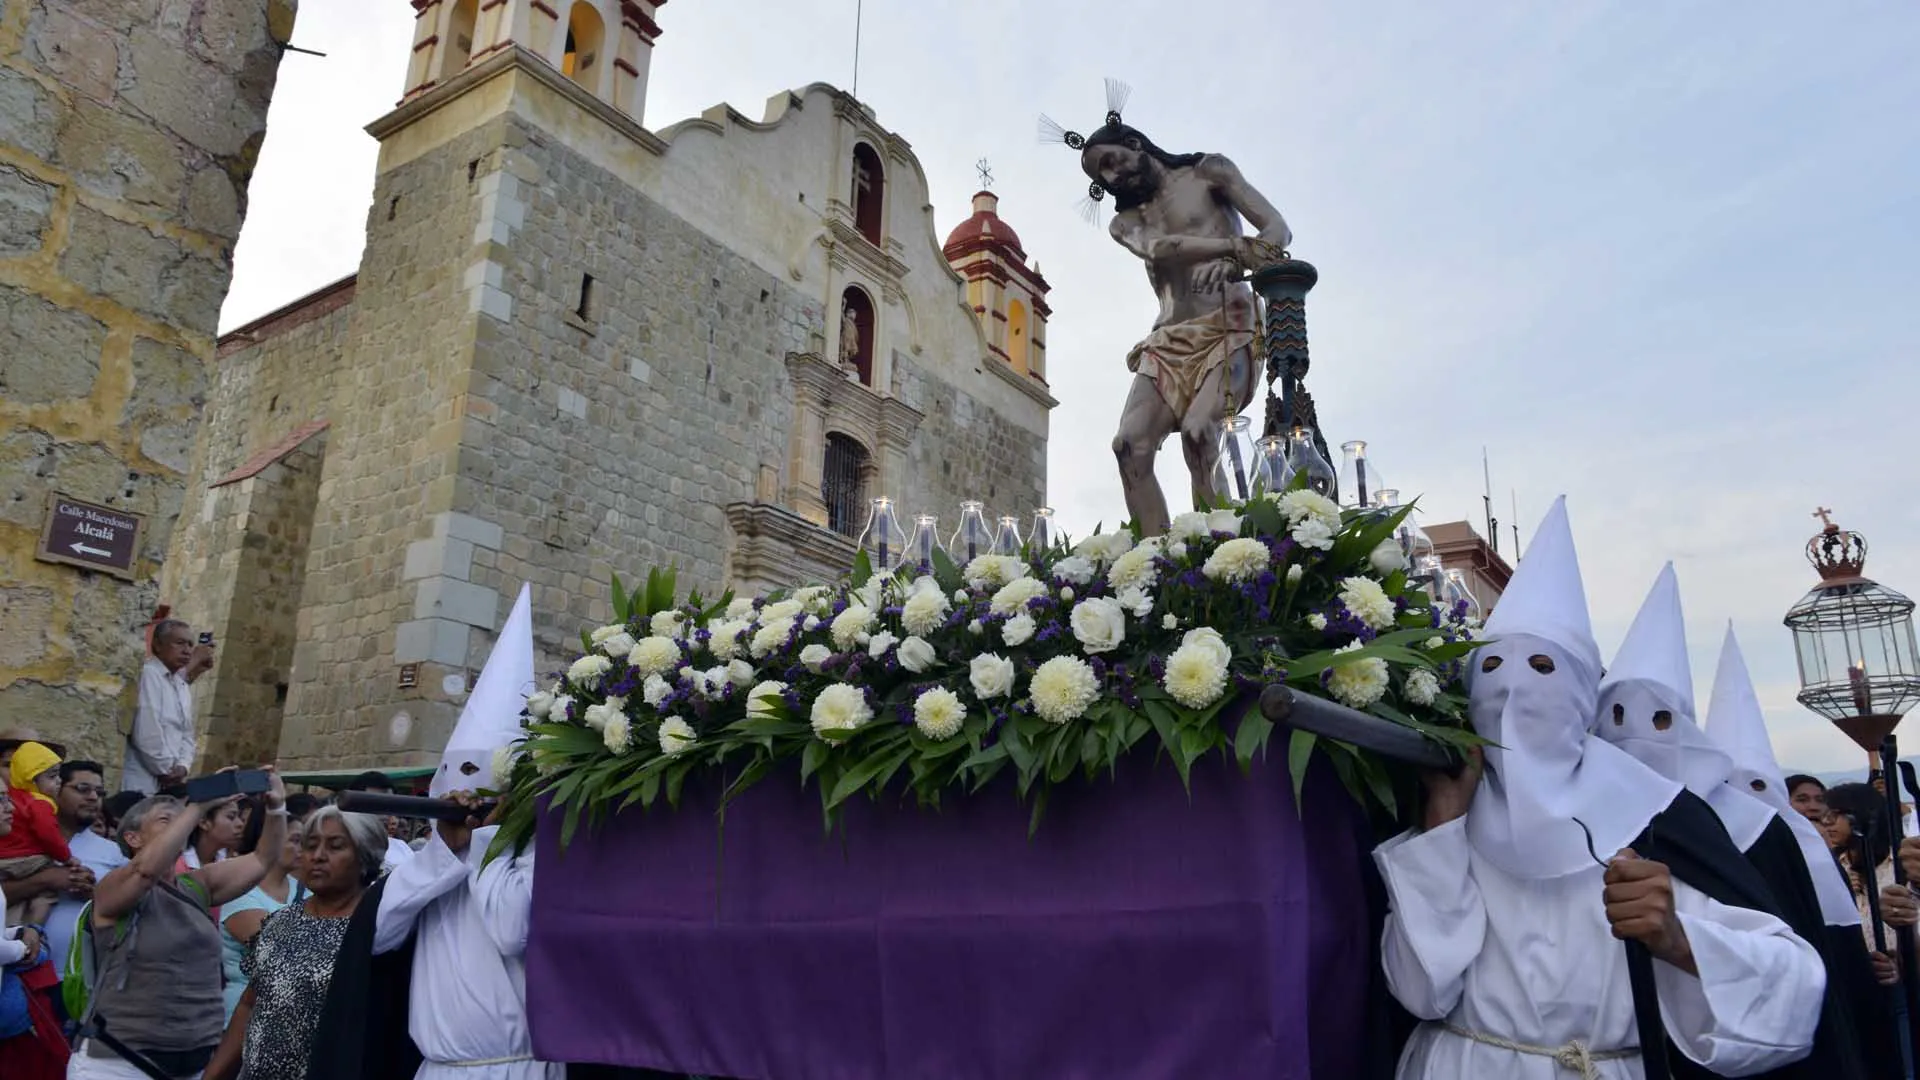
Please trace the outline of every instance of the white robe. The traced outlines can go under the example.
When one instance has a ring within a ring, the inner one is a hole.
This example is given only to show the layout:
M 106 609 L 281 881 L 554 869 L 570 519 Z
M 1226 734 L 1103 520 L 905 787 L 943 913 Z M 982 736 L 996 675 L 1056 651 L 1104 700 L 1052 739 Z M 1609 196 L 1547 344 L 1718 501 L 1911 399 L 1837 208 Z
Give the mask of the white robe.
M 1462 819 L 1422 834 L 1408 833 L 1379 845 L 1374 854 L 1389 891 L 1391 909 L 1383 936 L 1383 963 L 1393 995 L 1423 1023 L 1401 1057 L 1398 1080 L 1568 1080 L 1581 1074 L 1545 1057 L 1492 1046 L 1449 1032 L 1444 1025 L 1555 1050 L 1577 1040 L 1595 1051 L 1615 1051 L 1638 1045 L 1623 943 L 1612 937 L 1603 907 L 1603 870 L 1597 865 L 1564 877 L 1534 881 L 1508 875 L 1473 851 Z M 1675 880 L 1675 903 L 1699 969 L 1697 978 L 1656 959 L 1654 966 L 1662 1016 L 1670 1038 L 1686 1056 L 1723 1076 L 1742 1077 L 1789 1064 L 1808 1055 L 1820 1011 L 1826 976 L 1819 955 L 1773 916 L 1720 904 Z M 1597 1063 L 1597 1076 L 1611 1080 L 1643 1077 L 1638 1054 Z
M 378 913 L 374 952 L 386 954 L 402 946 L 410 933 L 418 933 L 412 970 L 409 1033 L 426 1059 L 415 1080 L 562 1080 L 564 1066 L 533 1061 L 525 1003 L 524 953 L 530 925 L 533 854 L 501 858 L 482 872 L 482 862 L 496 829 L 475 830 L 466 856 L 453 853 L 435 831 L 424 849 L 389 872 Z

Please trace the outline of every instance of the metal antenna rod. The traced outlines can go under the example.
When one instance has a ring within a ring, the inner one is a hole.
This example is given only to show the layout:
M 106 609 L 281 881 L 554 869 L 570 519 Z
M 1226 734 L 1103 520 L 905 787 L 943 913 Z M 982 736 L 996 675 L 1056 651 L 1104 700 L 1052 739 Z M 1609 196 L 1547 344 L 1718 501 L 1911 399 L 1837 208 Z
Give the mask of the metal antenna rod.
M 854 52 L 854 64 L 851 95 L 857 100 L 860 57 L 861 32 L 864 0 L 856 0 L 856 18 Z

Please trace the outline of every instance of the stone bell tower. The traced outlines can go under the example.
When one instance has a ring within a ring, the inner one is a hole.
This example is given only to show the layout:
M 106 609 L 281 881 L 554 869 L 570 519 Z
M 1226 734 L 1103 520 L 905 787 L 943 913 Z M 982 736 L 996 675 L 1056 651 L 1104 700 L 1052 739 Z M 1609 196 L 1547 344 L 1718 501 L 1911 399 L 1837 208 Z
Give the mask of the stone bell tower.
M 404 98 L 409 100 L 447 82 L 497 52 L 518 45 L 545 60 L 572 81 L 638 122 L 642 117 L 653 46 L 661 31 L 654 17 L 663 0 L 489 0 L 410 0 L 418 15 Z

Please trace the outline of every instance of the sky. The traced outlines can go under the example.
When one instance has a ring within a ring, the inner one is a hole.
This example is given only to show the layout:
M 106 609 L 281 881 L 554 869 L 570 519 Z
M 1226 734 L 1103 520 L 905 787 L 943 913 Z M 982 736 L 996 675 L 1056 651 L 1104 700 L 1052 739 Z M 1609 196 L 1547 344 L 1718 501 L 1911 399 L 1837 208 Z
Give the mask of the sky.
M 1910 62 L 1920 6 L 1898 3 L 1686 5 L 1479 2 L 1465 8 L 1402 0 L 1374 4 L 1115 0 L 864 0 L 857 94 L 912 145 L 930 180 L 940 234 L 967 215 L 979 157 L 990 159 L 1001 209 L 1050 280 L 1051 501 L 1076 533 L 1124 514 L 1108 443 L 1128 384 L 1123 360 L 1157 310 L 1138 263 L 1074 212 L 1085 185 L 1072 152 L 1038 142 L 1034 117 L 1043 111 L 1082 131 L 1100 124 L 1105 76 L 1133 86 L 1125 118 L 1169 150 L 1222 152 L 1281 210 L 1322 279 L 1308 299 L 1313 389 L 1329 441 L 1366 438 L 1379 471 L 1435 521 L 1480 518 L 1484 446 L 1504 554 L 1513 555 L 1513 504 L 1524 535 L 1558 494 L 1568 495 L 1599 645 L 1610 656 L 1664 561 L 1675 561 L 1686 601 L 1693 671 L 1703 713 L 1722 634 L 1730 620 L 1744 645 L 1783 765 L 1825 772 L 1864 767 L 1860 750 L 1794 701 L 1798 678 L 1782 614 L 1817 580 L 1801 555 L 1820 505 L 1871 541 L 1870 576 L 1920 594 L 1920 491 L 1909 428 L 1920 386 L 1912 313 L 1920 309 L 1920 66 Z M 293 43 L 328 56 L 288 55 L 282 65 L 222 325 L 231 328 L 354 270 L 361 250 L 377 145 L 362 129 L 398 101 L 413 30 L 405 0 L 331 0 L 302 5 Z M 662 8 L 644 122 L 655 131 L 723 100 L 756 118 L 770 93 L 818 81 L 853 86 L 856 0 L 676 0 Z M 1159 470 L 1170 492 L 1185 489 L 1177 445 L 1167 446 Z

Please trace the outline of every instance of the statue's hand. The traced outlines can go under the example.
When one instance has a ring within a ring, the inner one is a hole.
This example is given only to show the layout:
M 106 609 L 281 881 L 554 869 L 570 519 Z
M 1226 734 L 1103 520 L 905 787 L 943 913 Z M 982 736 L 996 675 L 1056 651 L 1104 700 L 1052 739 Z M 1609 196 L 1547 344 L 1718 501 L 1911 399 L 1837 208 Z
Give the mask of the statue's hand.
M 1285 251 L 1280 245 L 1261 237 L 1251 237 L 1241 236 L 1233 240 L 1234 259 L 1241 267 L 1250 272 L 1285 260 L 1287 256 Z
M 1210 295 L 1218 293 L 1227 285 L 1240 279 L 1242 271 L 1240 265 L 1232 259 L 1215 259 L 1195 266 L 1192 272 L 1192 292 L 1197 295 Z

